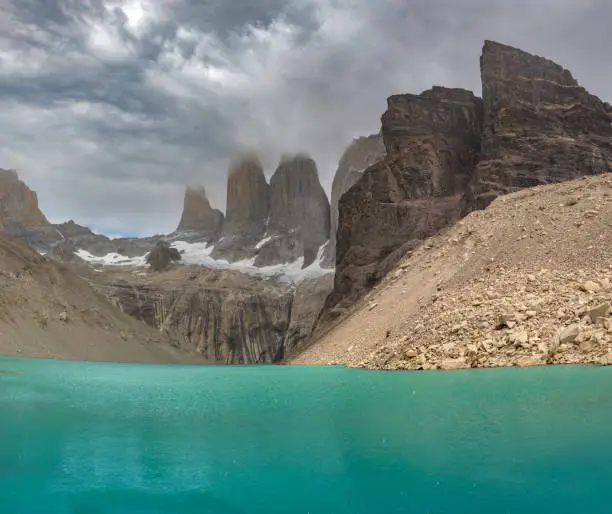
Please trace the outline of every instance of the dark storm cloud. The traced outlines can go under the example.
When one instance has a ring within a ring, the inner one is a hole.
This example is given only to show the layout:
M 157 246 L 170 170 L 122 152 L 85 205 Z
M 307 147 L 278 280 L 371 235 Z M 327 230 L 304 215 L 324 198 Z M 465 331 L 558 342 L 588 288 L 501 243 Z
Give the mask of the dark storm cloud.
M 0 167 L 15 167 L 32 187 L 38 190 L 42 207 L 52 219 L 71 218 L 110 233 L 148 233 L 173 230 L 179 216 L 184 184 L 198 182 L 205 184 L 214 205 L 224 205 L 226 168 L 234 152 L 250 147 L 259 151 L 270 173 L 282 151 L 309 151 L 316 160 L 324 186 L 328 188 L 338 158 L 352 137 L 377 131 L 388 94 L 423 91 L 434 84 L 468 88 L 480 93 L 478 59 L 484 38 L 498 40 L 550 58 L 569 68 L 585 87 L 608 100 L 612 99 L 612 69 L 608 64 L 612 38 L 608 29 L 612 6 L 607 0 L 379 0 L 0 0 Z

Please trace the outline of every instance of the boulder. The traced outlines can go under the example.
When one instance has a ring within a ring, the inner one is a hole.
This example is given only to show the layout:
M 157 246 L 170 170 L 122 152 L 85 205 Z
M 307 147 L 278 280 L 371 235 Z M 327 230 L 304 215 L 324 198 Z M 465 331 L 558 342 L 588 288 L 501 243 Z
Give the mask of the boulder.
M 181 261 L 181 256 L 178 250 L 170 246 L 170 244 L 164 241 L 158 241 L 154 249 L 149 252 L 146 257 L 146 261 L 154 271 L 162 271 L 167 269 L 172 261 Z

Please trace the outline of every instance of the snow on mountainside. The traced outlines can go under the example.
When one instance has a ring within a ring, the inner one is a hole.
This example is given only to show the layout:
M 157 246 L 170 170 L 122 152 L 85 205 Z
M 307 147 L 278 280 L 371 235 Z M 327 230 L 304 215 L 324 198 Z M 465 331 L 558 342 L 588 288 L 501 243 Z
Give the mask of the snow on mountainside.
M 285 282 L 292 283 L 297 283 L 307 279 L 313 279 L 333 272 L 333 269 L 325 268 L 321 266 L 327 243 L 319 247 L 316 258 L 312 264 L 303 269 L 304 258 L 301 257 L 292 262 L 274 265 L 257 267 L 255 263 L 256 257 L 232 262 L 222 259 L 216 259 L 211 256 L 215 245 L 202 242 L 190 242 L 178 240 L 171 244 L 181 253 L 183 264 L 200 266 L 213 269 L 227 269 L 242 272 L 248 274 L 267 277 L 275 277 Z M 74 252 L 76 256 L 91 264 L 106 266 L 123 266 L 142 267 L 146 266 L 146 254 L 141 256 L 129 257 L 116 252 L 112 252 L 102 256 L 96 256 L 84 249 L 79 249 Z M 264 238 L 255 248 L 261 247 L 271 238 Z

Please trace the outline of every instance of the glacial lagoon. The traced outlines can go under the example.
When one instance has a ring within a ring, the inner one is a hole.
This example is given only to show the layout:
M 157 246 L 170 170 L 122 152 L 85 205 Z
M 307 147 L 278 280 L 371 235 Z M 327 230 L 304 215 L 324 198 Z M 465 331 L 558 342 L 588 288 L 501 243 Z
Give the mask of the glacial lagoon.
M 92 363 L 0 357 L 0 511 L 12 514 L 118 514 L 197 513 L 318 514 L 413 513 L 417 514 L 536 513 L 609 513 L 612 482 L 612 367 L 562 367 L 434 372 L 378 372 L 332 367 L 248 366 L 174 366 Z

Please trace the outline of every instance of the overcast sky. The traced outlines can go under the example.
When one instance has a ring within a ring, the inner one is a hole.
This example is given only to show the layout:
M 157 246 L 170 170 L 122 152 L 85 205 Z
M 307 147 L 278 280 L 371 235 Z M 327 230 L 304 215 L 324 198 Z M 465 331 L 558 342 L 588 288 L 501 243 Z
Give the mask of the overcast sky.
M 38 192 L 41 207 L 52 221 L 71 219 L 108 234 L 144 234 L 173 231 L 179 219 L 184 185 L 191 183 L 204 184 L 214 206 L 224 209 L 226 172 L 230 157 L 242 148 L 256 149 L 271 174 L 281 152 L 307 151 L 317 161 L 321 181 L 328 192 L 339 156 L 353 137 L 378 131 L 387 95 L 404 92 L 418 93 L 434 84 L 469 88 L 480 94 L 479 57 L 484 39 L 494 39 L 552 59 L 570 69 L 582 85 L 605 100 L 612 101 L 612 2 L 606 0 L 35 0 L 0 0 L 0 167 L 17 169 L 24 180 Z

